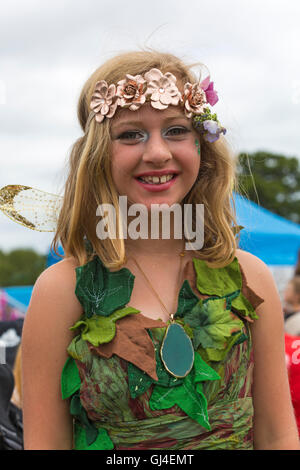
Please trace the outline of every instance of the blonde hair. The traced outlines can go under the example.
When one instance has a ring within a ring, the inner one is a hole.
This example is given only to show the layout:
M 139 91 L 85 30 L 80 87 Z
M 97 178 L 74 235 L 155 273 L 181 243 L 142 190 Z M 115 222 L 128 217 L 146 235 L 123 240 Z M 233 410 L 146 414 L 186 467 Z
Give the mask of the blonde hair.
M 120 235 L 120 227 L 117 227 L 117 238 L 101 240 L 96 236 L 96 210 L 98 205 L 106 203 L 114 205 L 117 214 L 119 214 L 118 194 L 111 175 L 110 156 L 111 143 L 110 130 L 110 118 L 99 124 L 94 119 L 88 120 L 90 112 L 89 104 L 97 81 L 106 80 L 109 85 L 123 79 L 128 72 L 133 75 L 144 74 L 152 68 L 159 68 L 163 73 L 172 72 L 181 86 L 188 81 L 192 83 L 200 79 L 192 73 L 191 69 L 195 64 L 187 65 L 174 55 L 151 50 L 121 53 L 107 61 L 92 74 L 83 87 L 78 104 L 78 118 L 84 134 L 75 143 L 71 151 L 69 163 L 69 173 L 65 187 L 62 209 L 60 213 L 56 234 L 51 246 L 57 254 L 58 242 L 61 241 L 66 256 L 73 256 L 82 266 L 97 254 L 107 268 L 120 268 L 126 260 L 124 241 Z M 230 263 L 234 258 L 237 245 L 236 235 L 237 227 L 234 203 L 232 208 L 230 203 L 232 192 L 237 187 L 236 174 L 236 162 L 224 138 L 214 143 L 207 143 L 199 137 L 201 144 L 201 166 L 197 180 L 182 203 L 204 204 L 204 244 L 202 249 L 196 252 L 199 258 L 206 260 L 210 267 L 222 267 Z M 90 242 L 93 249 L 92 254 L 86 251 L 85 238 Z

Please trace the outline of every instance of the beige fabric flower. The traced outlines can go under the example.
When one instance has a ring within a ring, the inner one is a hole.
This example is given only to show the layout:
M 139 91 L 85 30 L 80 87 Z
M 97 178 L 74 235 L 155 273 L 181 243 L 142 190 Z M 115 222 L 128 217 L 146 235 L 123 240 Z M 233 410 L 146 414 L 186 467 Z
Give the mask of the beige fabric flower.
M 138 110 L 142 104 L 144 104 L 146 100 L 146 97 L 144 93 L 146 88 L 146 80 L 140 75 L 133 76 L 129 74 L 126 74 L 126 78 L 118 82 L 117 91 L 117 95 L 119 98 L 119 102 L 118 104 L 122 107 L 128 108 L 133 111 Z
M 199 83 L 192 84 L 187 82 L 184 87 L 184 95 L 183 99 L 184 101 L 184 108 L 186 116 L 189 118 L 194 114 L 198 115 L 203 113 L 204 109 L 207 104 L 206 96 L 205 92 L 202 88 Z
M 105 117 L 110 118 L 114 116 L 118 103 L 118 98 L 116 95 L 116 86 L 113 84 L 109 86 L 105 80 L 101 80 L 96 83 L 95 90 L 91 100 L 90 107 L 95 114 L 95 118 L 97 122 L 101 123 Z
M 169 72 L 163 75 L 161 71 L 155 68 L 144 74 L 148 84 L 146 95 L 150 97 L 152 107 L 157 109 L 162 110 L 166 109 L 170 104 L 177 106 L 181 99 L 181 94 L 178 89 L 176 85 L 176 78 L 173 74 Z

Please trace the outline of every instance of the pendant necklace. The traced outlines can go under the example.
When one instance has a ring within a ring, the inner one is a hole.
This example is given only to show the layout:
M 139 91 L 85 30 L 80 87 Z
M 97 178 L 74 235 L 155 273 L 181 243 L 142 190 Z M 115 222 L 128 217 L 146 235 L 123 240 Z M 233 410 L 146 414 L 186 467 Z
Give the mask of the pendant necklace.
M 176 310 L 177 303 L 180 290 L 180 282 L 183 258 L 185 254 L 184 249 L 180 254 L 180 265 L 178 277 L 178 282 L 179 286 L 176 290 L 174 301 L 173 310 L 174 313 L 170 313 L 166 307 L 147 276 L 136 259 L 132 257 L 133 260 L 142 274 L 154 294 L 169 317 L 169 323 L 160 350 L 160 355 L 165 368 L 170 374 L 177 378 L 182 378 L 188 375 L 193 366 L 194 360 L 194 350 L 192 342 L 190 338 L 185 331 L 181 324 L 177 323 L 174 317 Z

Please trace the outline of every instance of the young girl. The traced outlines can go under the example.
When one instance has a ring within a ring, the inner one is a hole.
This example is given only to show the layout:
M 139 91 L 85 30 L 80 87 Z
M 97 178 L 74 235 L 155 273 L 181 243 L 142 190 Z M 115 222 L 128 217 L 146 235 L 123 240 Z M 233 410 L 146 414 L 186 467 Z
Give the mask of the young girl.
M 173 55 L 147 51 L 122 54 L 106 62 L 87 80 L 80 97 L 77 114 L 84 133 L 73 146 L 70 158 L 70 168 L 54 241 L 63 245 L 65 256 L 63 260 L 45 270 L 36 282 L 24 325 L 22 342 L 24 439 L 26 449 L 272 449 L 299 449 L 298 435 L 292 409 L 284 356 L 283 316 L 279 296 L 269 269 L 260 259 L 238 248 L 236 237 L 238 230 L 231 202 L 235 173 L 234 162 L 224 139 L 225 130 L 211 110 L 218 98 L 209 77 L 199 80 L 184 63 Z M 164 217 L 172 206 L 182 210 L 180 224 L 175 212 L 169 211 L 169 232 L 161 223 L 155 236 L 153 226 Z M 190 233 L 203 234 L 203 243 L 192 245 Z M 192 206 L 194 211 L 190 219 L 184 212 Z M 161 216 L 156 209 L 154 205 L 163 205 Z

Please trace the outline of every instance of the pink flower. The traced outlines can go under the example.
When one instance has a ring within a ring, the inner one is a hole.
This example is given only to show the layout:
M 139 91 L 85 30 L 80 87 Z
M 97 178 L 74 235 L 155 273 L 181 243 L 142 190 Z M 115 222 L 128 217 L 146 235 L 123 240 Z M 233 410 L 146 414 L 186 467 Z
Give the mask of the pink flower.
M 189 118 L 194 114 L 199 115 L 197 114 L 202 114 L 207 103 L 205 91 L 202 89 L 201 84 L 197 83 L 193 84 L 187 82 L 184 87 L 184 101 L 185 115 Z
M 141 75 L 133 76 L 129 74 L 126 74 L 126 78 L 118 82 L 117 95 L 120 99 L 118 104 L 122 107 L 128 108 L 133 111 L 139 109 L 141 105 L 145 103 L 146 97 L 144 93 L 146 86 L 146 82 Z
M 146 95 L 150 97 L 152 107 L 161 110 L 168 108 L 169 104 L 177 106 L 181 98 L 181 94 L 178 89 L 176 85 L 176 78 L 171 72 L 167 72 L 164 76 L 161 71 L 155 68 L 154 68 L 147 72 L 144 76 L 148 83 L 148 86 L 146 91 Z
M 207 78 L 202 81 L 200 85 L 203 90 L 205 91 L 206 97 L 207 102 L 212 106 L 216 104 L 218 100 L 218 96 L 216 91 L 213 89 L 214 83 L 215 82 L 210 82 L 210 76 L 207 77 Z
M 91 100 L 90 107 L 94 112 L 96 121 L 100 123 L 104 120 L 105 117 L 110 118 L 114 116 L 118 103 L 118 98 L 116 95 L 116 86 L 113 84 L 109 86 L 105 80 L 101 80 L 96 83 L 95 90 Z

